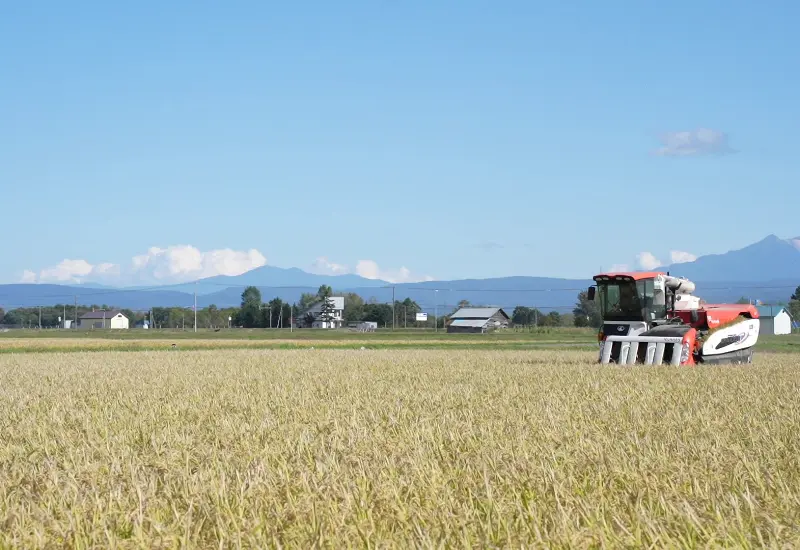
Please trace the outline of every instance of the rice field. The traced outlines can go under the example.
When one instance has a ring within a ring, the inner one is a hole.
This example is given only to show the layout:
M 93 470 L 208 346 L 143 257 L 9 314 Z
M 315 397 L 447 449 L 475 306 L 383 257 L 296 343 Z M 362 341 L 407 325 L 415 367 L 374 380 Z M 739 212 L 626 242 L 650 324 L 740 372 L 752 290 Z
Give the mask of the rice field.
M 0 337 L 0 353 L 41 353 L 91 351 L 145 351 L 184 350 L 289 349 L 358 349 L 362 347 L 372 349 L 513 349 L 525 349 L 555 347 L 568 347 L 585 349 L 597 349 L 597 341 L 566 341 L 559 339 L 540 339 L 497 341 L 481 338 L 418 338 L 408 337 L 397 339 L 376 337 L 337 339 L 323 338 L 317 339 L 303 338 L 299 340 L 288 336 L 284 338 L 256 339 L 171 338 L 102 338 L 83 336 L 47 338 L 43 337 Z
M 0 547 L 36 548 L 473 547 L 799 547 L 800 539 L 800 355 L 758 354 L 755 365 L 699 368 L 595 366 L 593 353 L 572 351 L 406 350 L 208 350 L 188 351 L 3 353 L 0 363 Z

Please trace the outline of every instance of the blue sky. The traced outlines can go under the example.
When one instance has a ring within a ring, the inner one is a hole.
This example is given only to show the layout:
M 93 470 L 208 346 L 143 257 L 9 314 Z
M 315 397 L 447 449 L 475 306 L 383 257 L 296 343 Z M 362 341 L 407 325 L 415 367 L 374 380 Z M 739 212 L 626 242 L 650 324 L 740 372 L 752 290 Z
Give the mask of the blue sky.
M 637 255 L 647 252 L 666 264 L 674 250 L 696 255 L 736 249 L 769 235 L 797 236 L 799 83 L 795 26 L 800 10 L 795 2 L 710 2 L 631 3 L 626 1 L 558 3 L 520 1 L 462 2 L 242 2 L 20 3 L 0 8 L 0 182 L 5 200 L 0 281 L 101 279 L 170 281 L 270 264 L 333 272 L 352 271 L 399 280 L 529 275 L 583 277 L 618 263 L 637 267 Z

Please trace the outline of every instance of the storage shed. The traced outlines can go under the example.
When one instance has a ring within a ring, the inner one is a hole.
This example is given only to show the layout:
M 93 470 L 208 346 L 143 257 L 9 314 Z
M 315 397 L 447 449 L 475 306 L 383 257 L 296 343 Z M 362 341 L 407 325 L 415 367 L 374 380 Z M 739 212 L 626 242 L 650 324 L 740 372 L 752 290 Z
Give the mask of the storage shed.
M 757 306 L 760 319 L 760 334 L 779 335 L 791 334 L 792 330 L 792 318 L 787 309 L 783 306 Z
M 79 320 L 79 328 L 84 329 L 100 329 L 104 328 L 119 329 L 129 329 L 129 320 L 124 314 L 118 311 L 110 311 L 102 310 L 89 312 L 81 316 Z

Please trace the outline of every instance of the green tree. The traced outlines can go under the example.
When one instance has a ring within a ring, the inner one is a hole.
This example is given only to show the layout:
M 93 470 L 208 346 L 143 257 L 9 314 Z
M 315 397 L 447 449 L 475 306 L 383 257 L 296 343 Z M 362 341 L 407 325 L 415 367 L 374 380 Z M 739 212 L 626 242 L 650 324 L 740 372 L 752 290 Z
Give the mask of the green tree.
M 137 318 L 137 315 L 131 310 L 127 308 L 124 308 L 119 311 L 128 318 L 130 327 L 133 328 L 134 325 Z
M 281 328 L 290 327 L 292 322 L 294 312 L 296 311 L 296 307 L 292 304 L 284 302 L 282 306 L 281 324 Z
M 409 323 L 413 325 L 416 321 L 416 313 L 421 312 L 421 308 L 414 300 L 407 298 L 402 301 L 395 301 L 395 312 L 398 318 L 398 325 L 405 328 Z
M 550 311 L 545 317 L 547 322 L 547 326 L 556 327 L 561 326 L 562 321 L 560 313 L 556 311 Z
M 209 328 L 218 328 L 221 324 L 221 320 L 220 313 L 218 307 L 214 304 L 210 304 L 207 309 L 207 321 Z
M 320 321 L 328 323 L 334 319 L 334 307 L 332 302 L 330 299 L 332 296 L 332 291 L 331 286 L 323 285 L 319 287 L 318 296 L 321 301 L 319 319 Z
M 318 290 L 317 295 L 317 299 L 321 299 L 332 296 L 333 292 L 332 288 L 330 286 L 326 285 L 321 285 Z
M 269 302 L 266 309 L 264 311 L 264 327 L 281 328 L 288 325 L 289 319 L 286 315 L 286 305 L 282 299 L 276 297 Z
M 795 291 L 791 296 L 787 309 L 789 313 L 792 317 L 794 321 L 800 321 L 800 286 L 798 286 Z
M 298 304 L 299 308 L 304 311 L 308 309 L 318 300 L 318 296 L 314 294 L 308 293 L 302 293 Z
M 263 326 L 263 321 L 261 311 L 262 298 L 260 290 L 254 286 L 246 287 L 241 296 L 241 306 L 238 317 L 238 323 L 245 328 L 255 328 Z
M 524 306 L 516 306 L 512 313 L 512 322 L 517 325 L 528 326 L 549 326 L 553 318 L 550 318 L 546 315 L 537 309 Z
M 745 297 L 740 297 L 736 302 L 736 304 L 749 304 L 751 300 Z
M 788 303 L 787 309 L 789 313 L 792 317 L 793 321 L 800 321 L 800 300 L 792 300 Z
M 577 304 L 573 310 L 574 322 L 575 327 L 590 327 L 599 328 L 602 324 L 602 319 L 596 301 L 589 301 L 587 291 L 579 292 Z
M 241 307 L 245 307 L 247 305 L 255 305 L 259 306 L 262 302 L 262 296 L 260 291 L 257 287 L 253 286 L 246 287 L 241 296 Z
M 533 314 L 531 308 L 524 306 L 518 306 L 513 309 L 512 315 L 512 322 L 517 325 L 528 326 L 532 324 Z
M 363 320 L 366 321 L 377 322 L 379 327 L 390 326 L 392 319 L 392 308 L 390 304 L 372 303 L 364 305 L 364 315 Z
M 344 295 L 344 320 L 347 322 L 358 322 L 363 319 L 364 311 L 364 300 L 358 294 L 352 293 L 348 293 Z

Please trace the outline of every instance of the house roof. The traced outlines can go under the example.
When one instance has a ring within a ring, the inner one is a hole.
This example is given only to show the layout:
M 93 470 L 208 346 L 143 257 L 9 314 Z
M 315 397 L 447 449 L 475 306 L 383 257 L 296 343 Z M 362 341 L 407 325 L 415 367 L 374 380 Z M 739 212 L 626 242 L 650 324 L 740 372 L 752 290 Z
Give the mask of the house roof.
M 119 314 L 125 315 L 120 312 L 122 311 L 114 310 L 110 311 L 106 310 L 104 311 L 96 311 L 88 312 L 84 314 L 79 318 L 84 319 L 109 319 L 114 317 Z
M 780 314 L 781 312 L 786 310 L 785 306 L 773 305 L 768 305 L 764 306 L 755 306 L 759 313 L 759 317 L 774 317 Z
M 455 312 L 451 317 L 453 319 L 488 319 L 493 316 L 499 311 L 508 319 L 508 315 L 501 308 L 495 307 L 485 307 L 471 308 L 467 308 L 462 308 Z
M 473 320 L 467 319 L 457 319 L 448 324 L 451 326 L 458 327 L 481 328 L 485 326 L 489 321 L 488 319 L 477 319 Z

